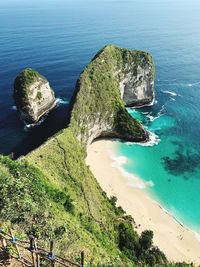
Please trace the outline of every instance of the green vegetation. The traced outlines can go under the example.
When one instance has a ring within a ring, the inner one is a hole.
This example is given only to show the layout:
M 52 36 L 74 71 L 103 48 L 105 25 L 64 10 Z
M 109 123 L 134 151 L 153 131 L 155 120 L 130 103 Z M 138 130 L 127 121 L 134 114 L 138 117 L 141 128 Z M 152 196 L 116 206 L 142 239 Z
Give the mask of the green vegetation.
M 132 135 L 137 138 L 144 134 L 144 130 L 139 123 L 132 119 L 127 113 L 120 97 L 119 89 L 115 78 L 110 70 L 114 71 L 115 66 L 113 59 L 115 57 L 120 65 L 124 56 L 131 60 L 140 55 L 111 46 L 107 46 L 82 73 L 77 85 L 78 93 L 74 98 L 71 114 L 70 126 L 51 138 L 42 146 L 25 157 L 15 161 L 3 156 L 0 157 L 0 215 L 2 226 L 6 230 L 10 225 L 14 228 L 18 236 L 24 237 L 28 234 L 34 234 L 39 240 L 39 245 L 48 246 L 48 239 L 55 239 L 57 253 L 75 260 L 80 260 L 80 251 L 84 250 L 86 255 L 86 266 L 111 267 L 157 266 L 182 267 L 190 266 L 183 264 L 168 264 L 165 256 L 158 248 L 153 246 L 153 233 L 149 231 L 144 231 L 140 237 L 134 229 L 134 221 L 131 217 L 126 215 L 122 208 L 116 206 L 117 199 L 113 196 L 110 200 L 104 191 L 103 192 L 89 168 L 85 163 L 86 151 L 85 145 L 90 135 L 89 123 L 98 119 L 98 123 L 107 122 L 114 127 L 112 134 L 116 131 L 117 135 L 128 138 Z M 25 72 L 27 78 L 24 84 L 31 83 L 37 75 L 28 68 Z M 18 76 L 14 85 L 17 89 L 17 83 L 22 77 Z M 103 64 L 104 59 L 108 64 Z
M 70 257 L 75 260 L 78 260 L 80 256 L 80 251 L 84 249 L 86 253 L 87 264 L 93 263 L 96 266 L 163 266 L 168 266 L 166 259 L 162 252 L 157 248 L 152 245 L 152 232 L 146 231 L 140 236 L 134 231 L 134 222 L 131 217 L 126 215 L 122 208 L 116 206 L 116 198 L 113 197 L 109 200 L 96 181 L 89 169 L 85 164 L 85 159 L 86 153 L 85 149 L 76 139 L 70 129 L 66 129 L 52 138 L 45 144 L 24 158 L 17 161 L 13 161 L 7 157 L 0 156 L 0 208 L 1 220 L 5 229 L 11 224 L 22 237 L 30 233 L 41 239 L 48 240 L 53 238 L 56 241 L 57 253 Z M 41 245 L 46 246 L 47 242 L 44 241 Z
M 41 100 L 40 99 L 42 98 L 42 94 L 39 90 L 37 93 L 37 99 Z
M 141 132 L 141 127 L 140 123 L 136 120 L 132 121 L 133 120 L 129 113 L 125 110 L 124 112 L 118 112 L 117 117 L 117 122 L 115 127 L 120 136 L 125 136 L 126 139 L 131 140 L 132 138 L 133 132 L 134 134 L 134 135 L 138 142 L 139 141 L 144 141 L 145 139 L 144 140 L 145 133 Z
M 27 103 L 28 105 L 28 95 L 29 93 L 27 89 L 29 85 L 30 85 L 35 81 L 36 81 L 40 78 L 45 81 L 47 81 L 45 77 L 44 77 L 40 74 L 34 70 L 30 68 L 27 68 L 21 72 L 16 78 L 14 84 L 14 97 L 16 105 L 18 109 L 22 109 Z
M 35 151 L 25 159 L 17 161 L 13 161 L 6 157 L 1 157 L 0 164 L 1 173 L 0 180 L 0 202 L 1 218 L 4 227 L 11 225 L 23 235 L 32 233 L 39 238 L 49 239 L 52 238 L 56 240 L 58 252 L 76 259 L 80 256 L 80 251 L 84 249 L 87 256 L 88 262 L 101 263 L 101 266 L 107 266 L 111 262 L 116 264 L 121 262 L 123 256 L 117 245 L 118 233 L 117 228 L 119 215 L 116 215 L 115 210 L 105 194 L 100 188 L 93 176 L 84 162 L 85 156 L 85 151 L 73 136 L 68 128 L 52 139 L 45 145 Z M 124 257 L 124 261 L 128 266 L 132 266 L 128 258 Z
M 82 73 L 77 83 L 76 90 L 71 106 L 71 116 L 70 125 L 73 132 L 83 143 L 86 143 L 92 139 L 101 136 L 111 136 L 133 141 L 144 141 L 147 139 L 147 135 L 140 123 L 135 120 L 129 115 L 121 98 L 120 87 L 120 82 L 123 75 L 127 72 L 138 67 L 138 63 L 142 68 L 147 61 L 152 68 L 152 75 L 154 78 L 154 68 L 151 57 L 148 53 L 140 51 L 133 51 L 126 49 L 122 49 L 112 45 L 108 45 L 100 51 Z M 100 130 L 96 136 L 94 133 L 98 127 Z

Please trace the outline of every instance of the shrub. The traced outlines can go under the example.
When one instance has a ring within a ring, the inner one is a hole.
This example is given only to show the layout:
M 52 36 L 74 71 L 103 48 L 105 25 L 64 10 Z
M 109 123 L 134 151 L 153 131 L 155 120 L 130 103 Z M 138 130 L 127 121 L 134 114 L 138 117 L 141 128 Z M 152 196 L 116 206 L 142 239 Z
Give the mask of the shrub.
M 149 230 L 145 230 L 147 231 L 143 231 L 139 239 L 139 243 L 140 247 L 142 250 L 146 250 L 150 249 L 153 243 L 153 232 Z
M 119 245 L 120 250 L 124 252 L 126 256 L 128 256 L 130 259 L 135 260 L 135 253 L 138 242 L 138 237 L 137 233 L 133 230 L 132 224 L 128 222 L 121 222 L 119 225 L 118 231 L 119 233 L 119 238 L 118 243 L 119 241 L 118 247 Z

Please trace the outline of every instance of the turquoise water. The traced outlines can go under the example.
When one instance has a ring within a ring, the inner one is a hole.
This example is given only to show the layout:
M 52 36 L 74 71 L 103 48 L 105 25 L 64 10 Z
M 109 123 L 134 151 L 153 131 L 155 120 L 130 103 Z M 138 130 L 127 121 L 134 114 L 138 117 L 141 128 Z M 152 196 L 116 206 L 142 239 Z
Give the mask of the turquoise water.
M 119 144 L 118 153 L 127 157 L 128 161 L 125 167 L 127 171 L 135 173 L 146 181 L 153 181 L 154 187 L 148 182 L 146 189 L 180 220 L 200 232 L 200 125 L 200 112 L 199 108 L 200 96 L 200 0 L 70 0 L 0 0 L 0 153 L 7 154 L 14 152 L 16 156 L 22 155 L 37 147 L 53 134 L 66 125 L 68 103 L 73 93 L 76 81 L 81 71 L 99 49 L 109 43 L 133 49 L 148 50 L 153 56 L 156 67 L 156 97 L 157 103 L 153 106 L 140 109 L 136 112 L 130 111 L 142 121 L 148 129 L 158 136 L 155 141 L 157 145 L 147 147 L 138 145 Z M 24 131 L 24 126 L 19 120 L 14 105 L 12 95 L 14 78 L 24 67 L 33 67 L 47 77 L 55 91 L 56 97 L 62 99 L 60 106 L 51 113 L 42 124 L 28 131 Z
M 126 156 L 126 162 L 123 166 L 126 171 L 135 174 L 145 182 L 145 190 L 166 209 L 176 217 L 180 221 L 200 234 L 200 197 L 199 193 L 200 185 L 200 170 L 199 139 L 192 135 L 195 130 L 197 131 L 194 119 L 197 115 L 192 112 L 185 102 L 182 95 L 177 94 L 173 91 L 164 91 L 160 90 L 158 99 L 162 99 L 161 103 L 157 102 L 151 107 L 145 107 L 138 109 L 128 109 L 129 113 L 135 118 L 141 121 L 151 133 L 151 141 L 146 144 L 140 144 L 122 143 L 118 142 L 118 156 Z M 189 122 L 190 120 L 190 128 L 185 127 Z M 185 87 L 192 87 L 190 84 Z M 166 83 L 165 88 L 168 88 Z

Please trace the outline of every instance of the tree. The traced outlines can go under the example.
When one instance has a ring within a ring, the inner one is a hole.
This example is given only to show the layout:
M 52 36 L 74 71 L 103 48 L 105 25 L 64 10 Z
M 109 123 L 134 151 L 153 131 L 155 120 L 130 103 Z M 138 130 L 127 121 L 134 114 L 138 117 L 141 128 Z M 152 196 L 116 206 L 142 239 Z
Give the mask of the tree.
M 153 231 L 148 230 L 144 230 L 146 231 L 143 231 L 139 239 L 139 242 L 141 249 L 146 250 L 150 249 L 153 243 Z

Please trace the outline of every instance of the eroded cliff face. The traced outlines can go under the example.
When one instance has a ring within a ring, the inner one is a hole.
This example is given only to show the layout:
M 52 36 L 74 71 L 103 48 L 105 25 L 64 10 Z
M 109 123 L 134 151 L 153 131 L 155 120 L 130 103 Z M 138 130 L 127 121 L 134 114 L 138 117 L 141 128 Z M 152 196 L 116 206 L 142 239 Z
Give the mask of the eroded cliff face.
M 17 109 L 20 115 L 21 120 L 27 123 L 36 123 L 44 115 L 48 112 L 56 105 L 54 93 L 47 80 L 41 75 L 35 71 L 29 68 L 21 72 L 17 77 L 14 83 L 14 98 Z
M 109 45 L 100 50 L 88 66 L 84 70 L 79 78 L 71 105 L 70 123 L 70 127 L 75 135 L 82 143 L 87 144 L 91 143 L 95 138 L 102 137 L 115 137 L 130 141 L 143 142 L 148 140 L 148 134 L 139 122 L 132 118 L 126 110 L 125 105 L 138 105 L 150 103 L 154 97 L 154 91 L 153 87 L 154 81 L 154 67 L 151 56 L 148 53 L 140 51 L 132 51 L 127 49 L 123 49 L 112 45 Z
M 122 76 L 120 80 L 120 86 L 121 96 L 126 106 L 138 106 L 147 105 L 153 102 L 154 98 L 154 66 L 150 57 L 149 56 L 144 54 L 141 58 L 141 62 L 137 62 L 137 66 L 135 66 L 134 60 L 132 66 L 127 66 L 127 70 Z

